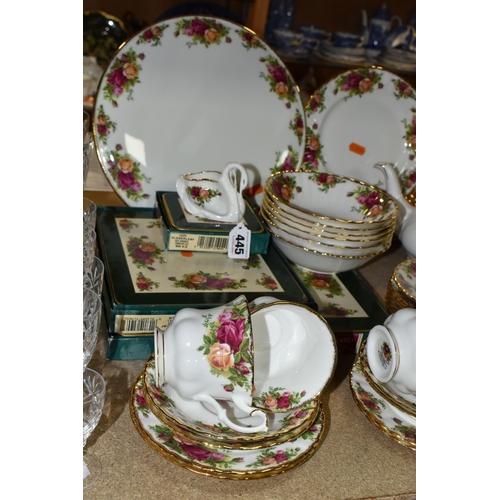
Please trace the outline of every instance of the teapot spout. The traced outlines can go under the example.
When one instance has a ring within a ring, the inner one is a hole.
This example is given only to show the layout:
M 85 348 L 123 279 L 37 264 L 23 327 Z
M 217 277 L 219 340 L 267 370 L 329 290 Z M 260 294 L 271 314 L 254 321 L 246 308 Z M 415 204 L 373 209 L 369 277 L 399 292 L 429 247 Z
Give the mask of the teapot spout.
M 392 163 L 379 162 L 373 166 L 384 174 L 386 185 L 386 192 L 398 202 L 399 211 L 398 218 L 398 223 L 395 231 L 399 233 L 409 219 L 414 217 L 414 215 L 416 208 L 409 204 L 405 197 L 404 197 L 400 182 L 399 177 Z

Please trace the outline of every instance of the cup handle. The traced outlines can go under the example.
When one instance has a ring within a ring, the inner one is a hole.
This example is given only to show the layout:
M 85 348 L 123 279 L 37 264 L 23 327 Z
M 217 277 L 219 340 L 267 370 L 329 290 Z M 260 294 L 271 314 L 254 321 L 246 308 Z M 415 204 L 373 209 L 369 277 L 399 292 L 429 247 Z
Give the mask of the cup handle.
M 194 400 L 208 403 L 216 410 L 217 416 L 221 422 L 231 429 L 241 433 L 249 433 L 264 432 L 268 430 L 267 415 L 261 410 L 249 406 L 244 402 L 243 398 L 238 395 L 233 395 L 233 401 L 236 406 L 247 414 L 249 415 L 262 417 L 262 422 L 258 425 L 253 427 L 241 426 L 228 419 L 226 410 L 211 396 L 206 394 L 199 394 L 191 398 Z
M 402 21 L 400 17 L 398 16 L 392 16 L 391 23 L 395 20 L 397 21 L 397 27 L 403 26 L 402 25 Z

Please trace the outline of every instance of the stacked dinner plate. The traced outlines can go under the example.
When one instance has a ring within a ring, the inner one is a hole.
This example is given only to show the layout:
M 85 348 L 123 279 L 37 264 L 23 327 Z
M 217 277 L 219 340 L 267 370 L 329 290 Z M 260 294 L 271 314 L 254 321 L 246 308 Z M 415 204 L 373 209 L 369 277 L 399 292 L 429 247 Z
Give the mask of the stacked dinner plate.
M 304 170 L 280 172 L 271 175 L 265 182 L 263 199 L 261 207 L 261 215 L 275 243 L 289 260 L 300 266 L 316 271 L 337 273 L 354 269 L 383 253 L 390 247 L 395 229 L 398 207 L 394 199 L 379 189 L 366 183 L 335 174 Z
M 364 341 L 350 375 L 351 390 L 355 402 L 371 423 L 381 430 L 386 435 L 406 447 L 416 450 L 416 397 L 409 395 L 403 397 L 397 392 L 390 382 L 383 384 L 377 380 L 370 369 L 366 355 L 366 341 Z

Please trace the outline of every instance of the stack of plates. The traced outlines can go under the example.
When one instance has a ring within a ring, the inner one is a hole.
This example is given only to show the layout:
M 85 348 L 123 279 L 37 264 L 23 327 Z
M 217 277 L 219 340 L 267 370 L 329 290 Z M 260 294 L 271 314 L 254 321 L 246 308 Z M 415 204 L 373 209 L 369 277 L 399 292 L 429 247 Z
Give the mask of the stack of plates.
M 393 313 L 402 308 L 412 308 L 416 309 L 416 259 L 411 259 L 403 262 L 396 266 L 389 282 L 385 299 L 388 310 Z
M 169 384 L 157 387 L 155 373 L 155 358 L 152 354 L 132 390 L 130 401 L 130 410 L 133 423 L 142 437 L 150 446 L 176 465 L 200 474 L 229 479 L 248 479 L 272 476 L 296 467 L 311 457 L 317 449 L 323 432 L 324 415 L 318 397 L 310 400 L 297 410 L 268 413 L 268 431 L 249 434 L 235 432 L 222 424 L 210 406 L 194 401 L 184 400 Z M 228 415 L 239 425 L 255 425 L 259 419 L 241 414 L 232 402 L 224 402 Z
M 389 383 L 383 384 L 376 379 L 370 369 L 366 356 L 366 341 L 364 341 L 357 359 L 350 374 L 351 389 L 354 400 L 367 419 L 385 434 L 394 440 L 408 448 L 416 450 L 416 398 L 409 396 L 405 399 L 400 396 Z
M 317 51 L 317 55 L 332 62 L 348 64 L 349 65 L 360 65 L 364 63 L 365 59 L 365 49 L 362 47 L 342 47 L 334 45 L 332 42 L 325 40 L 321 42 Z
M 384 48 L 377 61 L 383 66 L 396 71 L 408 73 L 416 73 L 416 52 L 409 51 L 393 48 Z

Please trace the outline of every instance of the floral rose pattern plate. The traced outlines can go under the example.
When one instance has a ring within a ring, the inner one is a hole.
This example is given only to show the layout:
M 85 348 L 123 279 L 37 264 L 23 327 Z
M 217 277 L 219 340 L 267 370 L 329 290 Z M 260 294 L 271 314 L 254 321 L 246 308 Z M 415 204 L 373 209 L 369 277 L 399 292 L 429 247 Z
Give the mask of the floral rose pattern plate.
M 262 183 L 271 172 L 282 169 L 299 169 L 305 146 L 305 113 L 296 85 L 286 67 L 272 49 L 251 31 L 228 20 L 196 16 L 169 19 L 150 26 L 137 33 L 124 44 L 109 63 L 98 88 L 94 109 L 94 132 L 97 154 L 104 173 L 112 186 L 125 203 L 130 206 L 153 207 L 156 191 L 175 191 L 177 175 L 206 170 L 222 171 L 227 163 L 237 161 L 245 166 L 249 175 L 249 194 L 257 197 Z
M 229 449 L 222 447 L 214 447 L 195 442 L 158 419 L 151 410 L 144 395 L 142 375 L 133 387 L 129 403 L 131 417 L 136 428 L 146 443 L 170 461 L 186 469 L 215 477 L 234 479 L 249 479 L 276 475 L 299 465 L 311 457 L 318 449 L 323 430 L 324 415 L 321 410 L 315 421 L 299 436 L 280 444 L 261 449 Z
M 372 167 L 379 162 L 393 163 L 397 167 L 405 196 L 416 186 L 416 93 L 407 83 L 392 73 L 376 68 L 363 68 L 348 71 L 338 76 L 318 89 L 311 97 L 306 107 L 307 133 L 304 160 L 305 167 L 342 175 L 385 189 L 385 182 L 382 172 Z
M 350 376 L 351 392 L 356 403 L 367 419 L 385 434 L 406 447 L 416 450 L 416 420 L 408 415 L 401 412 L 393 406 L 379 394 L 375 392 L 365 378 L 359 356 L 351 371 Z
M 394 272 L 394 276 L 397 283 L 402 289 L 416 301 L 416 259 L 412 259 L 403 262 L 397 266 Z

